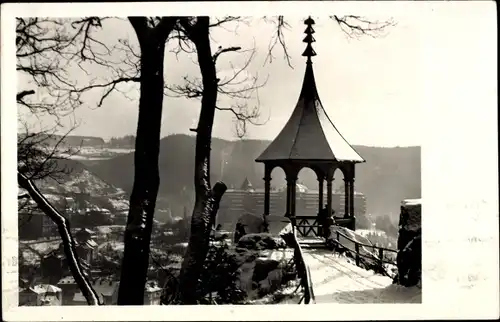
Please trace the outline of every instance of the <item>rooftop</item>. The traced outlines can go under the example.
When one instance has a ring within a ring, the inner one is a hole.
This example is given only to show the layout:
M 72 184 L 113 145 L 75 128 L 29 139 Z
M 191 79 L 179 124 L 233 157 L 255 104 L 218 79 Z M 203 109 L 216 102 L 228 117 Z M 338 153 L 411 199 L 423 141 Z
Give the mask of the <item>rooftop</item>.
M 344 161 L 360 163 L 365 161 L 344 138 L 337 129 L 323 107 L 317 90 L 311 58 L 316 55 L 310 44 L 316 40 L 312 37 L 314 20 L 309 17 L 305 22 L 308 26 L 306 30 L 307 37 L 303 40 L 308 44 L 303 56 L 307 56 L 307 61 L 303 83 L 298 102 L 287 123 L 278 135 L 262 154 L 255 160 L 258 162 L 283 160 L 312 161 Z
M 402 201 L 402 205 L 405 206 L 415 206 L 423 204 L 421 199 L 406 199 Z
M 39 294 L 50 293 L 59 293 L 63 291 L 58 287 L 53 285 L 47 284 L 39 284 L 23 290 L 21 291 L 24 292 L 31 292 Z

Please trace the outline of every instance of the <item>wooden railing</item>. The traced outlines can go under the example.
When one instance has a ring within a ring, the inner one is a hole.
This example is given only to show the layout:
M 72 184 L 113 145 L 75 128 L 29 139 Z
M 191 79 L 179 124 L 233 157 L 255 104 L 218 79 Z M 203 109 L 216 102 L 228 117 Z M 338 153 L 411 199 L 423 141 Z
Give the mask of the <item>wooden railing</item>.
M 297 225 L 296 223 L 295 227 L 301 237 L 307 237 L 312 235 L 315 236 L 320 236 L 320 227 L 317 221 L 317 217 L 309 216 L 296 216 Z M 309 222 L 312 221 L 312 224 Z
M 317 237 L 321 237 L 320 230 L 320 225 L 318 221 L 318 216 L 295 216 L 295 220 L 296 222 L 295 226 L 297 229 L 298 234 L 299 232 L 300 237 L 307 237 L 312 236 Z M 343 227 L 348 227 L 352 222 L 353 218 L 344 218 L 334 217 L 336 225 Z
M 292 232 L 281 236 L 286 240 L 289 245 L 294 248 L 294 260 L 297 272 L 300 282 L 299 287 L 302 286 L 304 293 L 300 300 L 298 304 L 302 304 L 302 300 L 304 300 L 303 304 L 310 304 L 315 302 L 315 298 L 314 294 L 312 281 L 310 272 L 309 268 L 305 262 L 303 252 L 298 241 L 296 234 L 296 230 L 294 227 Z M 286 238 L 289 236 L 291 238 Z
M 355 261 L 357 266 L 360 266 L 361 262 L 361 257 L 367 258 L 378 261 L 378 268 L 381 272 L 387 276 L 392 278 L 393 276 L 386 271 L 383 264 L 388 264 L 396 266 L 396 261 L 391 261 L 384 259 L 384 252 L 393 253 L 397 254 L 398 252 L 397 250 L 371 245 L 366 244 L 359 242 L 344 234 L 339 231 L 336 231 L 336 236 L 335 240 L 337 244 L 341 246 L 345 249 L 351 251 L 351 250 L 339 241 L 341 236 L 346 239 L 354 243 L 355 248 L 354 253 Z M 378 258 L 374 256 L 370 252 L 370 255 L 360 253 L 360 247 L 364 247 L 369 249 L 378 250 Z

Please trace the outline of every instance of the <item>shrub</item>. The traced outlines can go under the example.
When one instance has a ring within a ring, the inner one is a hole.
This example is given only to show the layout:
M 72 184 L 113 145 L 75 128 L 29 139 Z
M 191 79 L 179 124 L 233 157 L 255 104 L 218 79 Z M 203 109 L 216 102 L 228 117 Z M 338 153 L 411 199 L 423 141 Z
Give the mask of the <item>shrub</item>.
M 266 233 L 260 233 L 256 234 L 248 234 L 240 238 L 236 246 L 239 247 L 253 250 L 274 249 L 286 248 L 286 244 L 284 240 L 280 237 L 274 236 L 270 234 Z
M 213 304 L 210 302 L 214 301 L 218 304 L 234 304 L 243 301 L 246 295 L 238 286 L 239 275 L 238 271 L 239 265 L 234 255 L 227 252 L 228 244 L 224 242 L 218 246 L 214 245 L 210 246 L 201 276 L 198 285 L 198 292 L 200 300 L 200 304 Z

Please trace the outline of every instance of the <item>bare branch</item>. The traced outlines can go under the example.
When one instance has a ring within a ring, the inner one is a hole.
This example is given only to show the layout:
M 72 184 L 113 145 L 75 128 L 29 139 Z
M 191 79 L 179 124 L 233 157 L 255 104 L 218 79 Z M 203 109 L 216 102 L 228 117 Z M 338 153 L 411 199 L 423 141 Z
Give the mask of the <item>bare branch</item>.
M 334 15 L 330 17 L 336 22 L 348 38 L 358 38 L 362 36 L 369 36 L 374 38 L 384 36 L 383 32 L 387 30 L 388 27 L 395 26 L 396 22 L 391 18 L 383 21 L 371 20 L 365 17 L 354 15 L 346 15 L 342 16 Z M 264 65 L 268 62 L 271 63 L 274 58 L 273 53 L 278 43 L 283 50 L 283 56 L 290 68 L 292 68 L 291 59 L 285 39 L 284 32 L 291 27 L 285 20 L 283 16 L 278 16 L 272 18 L 264 17 L 263 20 L 267 23 L 275 24 L 275 31 L 271 38 L 268 48 L 268 51 Z
M 213 55 L 213 60 L 216 65 L 216 63 L 217 59 L 220 55 L 224 53 L 237 51 L 241 50 L 241 47 L 234 47 L 222 48 L 220 45 L 219 48 L 217 52 Z
M 340 16 L 334 15 L 330 17 L 330 18 L 337 22 L 342 31 L 350 38 L 358 38 L 362 36 L 369 36 L 375 38 L 384 36 L 383 32 L 389 27 L 396 25 L 396 22 L 391 18 L 384 21 L 380 21 L 376 20 L 372 21 L 365 17 L 354 15 L 348 15 Z
M 283 16 L 278 16 L 273 19 L 269 19 L 264 16 L 264 21 L 272 23 L 276 25 L 276 30 L 272 37 L 268 46 L 268 53 L 265 60 L 264 65 L 268 62 L 271 63 L 274 58 L 275 58 L 272 53 L 275 47 L 279 43 L 283 51 L 284 58 L 289 66 L 289 67 L 293 69 L 291 62 L 291 57 L 288 51 L 284 35 L 284 31 L 290 28 L 290 26 L 285 20 Z
M 97 99 L 99 107 L 112 90 L 118 89 L 116 85 L 124 79 L 135 79 L 139 77 L 138 58 L 127 53 L 123 59 L 113 59 L 124 55 L 112 55 L 117 51 L 124 52 L 128 47 L 110 46 L 99 39 L 96 31 L 102 28 L 102 23 L 108 17 L 86 17 L 77 19 L 39 18 L 16 18 L 16 51 L 17 59 L 16 70 L 21 74 L 29 76 L 31 86 L 36 86 L 39 94 L 36 98 L 27 99 L 23 96 L 17 100 L 20 105 L 28 108 L 31 113 L 46 113 L 58 117 L 70 112 L 82 104 L 83 100 L 82 95 L 86 92 L 98 88 L 104 89 L 101 97 Z M 99 81 L 94 79 L 82 86 L 73 78 L 70 71 L 72 67 L 77 67 L 89 76 L 93 74 L 86 69 L 92 65 L 96 65 L 106 69 L 108 74 Z
M 24 97 L 30 95 L 35 94 L 35 91 L 33 90 L 24 90 L 17 94 L 16 99 L 18 102 L 23 100 Z
M 255 56 L 256 52 L 254 42 L 254 48 L 247 50 L 242 50 L 241 46 L 218 47 L 217 51 L 211 56 L 215 66 L 218 63 L 224 53 L 234 52 L 245 53 L 250 53 L 241 67 L 236 67 L 230 62 L 232 74 L 228 76 L 224 76 L 216 79 L 217 85 L 217 92 L 222 95 L 222 98 L 228 98 L 234 101 L 229 108 L 215 108 L 222 111 L 227 111 L 231 113 L 235 116 L 237 137 L 242 137 L 246 132 L 246 123 L 260 125 L 256 120 L 259 116 L 259 104 L 249 110 L 246 102 L 258 95 L 258 89 L 266 85 L 267 79 L 260 81 L 258 75 L 251 75 L 247 73 L 251 62 Z M 165 85 L 165 95 L 176 97 L 183 97 L 199 99 L 203 97 L 203 84 L 200 77 L 195 77 L 183 76 L 183 84 Z M 196 18 L 190 17 L 183 17 L 179 19 L 179 24 L 176 29 L 177 35 L 176 37 L 180 44 L 177 53 L 183 51 L 183 46 L 191 40 L 196 33 Z M 223 27 L 225 22 L 234 22 L 238 20 L 233 17 L 226 19 L 220 19 L 209 25 L 212 26 Z
M 18 135 L 18 140 L 17 144 L 18 150 L 17 154 L 18 162 L 18 170 L 25 175 L 31 180 L 39 180 L 49 178 L 59 182 L 62 178 L 70 173 L 71 169 L 68 169 L 67 166 L 61 166 L 60 161 L 67 159 L 79 151 L 77 147 L 66 147 L 64 142 L 66 138 L 76 127 L 75 125 L 62 135 L 55 135 L 57 125 L 52 129 L 36 132 L 30 131 L 27 124 L 24 124 L 25 132 Z

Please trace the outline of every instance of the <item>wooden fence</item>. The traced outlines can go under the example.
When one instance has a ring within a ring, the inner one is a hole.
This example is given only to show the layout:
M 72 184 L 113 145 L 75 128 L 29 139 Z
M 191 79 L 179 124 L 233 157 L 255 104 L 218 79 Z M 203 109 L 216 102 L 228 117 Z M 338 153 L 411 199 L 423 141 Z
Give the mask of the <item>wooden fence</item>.
M 294 248 L 294 254 L 293 261 L 294 261 L 298 277 L 300 281 L 299 287 L 303 287 L 304 294 L 300 299 L 298 304 L 310 304 L 315 302 L 313 287 L 311 276 L 309 268 L 305 262 L 303 252 L 296 235 L 296 230 L 294 226 L 293 232 L 282 235 L 285 240 L 289 246 Z
M 397 254 L 397 250 L 361 243 L 344 234 L 339 231 L 336 231 L 335 241 L 337 244 L 350 251 L 353 251 L 347 247 L 340 241 L 340 236 L 348 240 L 354 244 L 354 254 L 356 265 L 360 267 L 361 261 L 361 257 L 367 258 L 372 260 L 376 260 L 378 264 L 378 269 L 383 273 L 389 277 L 393 277 L 384 269 L 384 264 L 395 265 L 396 267 L 396 261 L 392 261 L 384 259 L 384 252 L 389 253 L 393 253 Z M 368 252 L 369 255 L 360 252 L 360 247 L 364 247 L 370 249 L 377 250 L 378 255 L 376 258 L 372 253 Z

